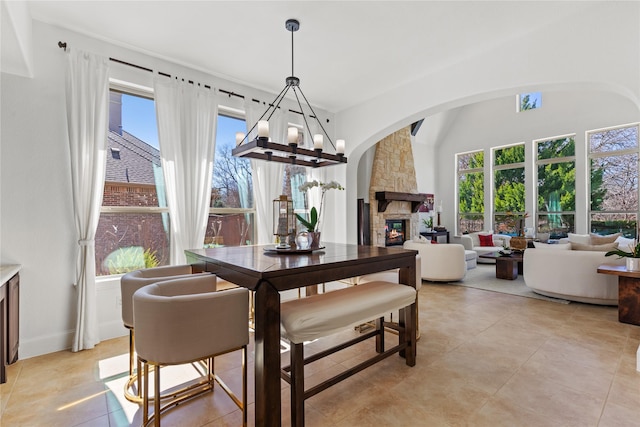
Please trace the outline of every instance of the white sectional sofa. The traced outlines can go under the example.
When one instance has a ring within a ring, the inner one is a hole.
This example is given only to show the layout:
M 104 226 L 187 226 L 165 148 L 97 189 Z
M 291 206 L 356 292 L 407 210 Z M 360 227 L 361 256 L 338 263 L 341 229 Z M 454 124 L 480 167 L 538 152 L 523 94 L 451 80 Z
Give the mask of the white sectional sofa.
M 478 263 L 495 263 L 495 260 L 489 259 L 479 258 L 480 255 L 488 253 L 495 252 L 502 250 L 505 246 L 508 247 L 510 243 L 511 235 L 493 234 L 490 232 L 475 232 L 471 233 L 452 237 L 452 242 L 455 243 L 462 244 L 466 250 L 475 251 L 478 257 L 477 260 Z M 494 246 L 481 246 L 479 234 L 486 235 L 491 235 Z
M 575 301 L 603 305 L 618 305 L 618 284 L 617 276 L 597 273 L 598 266 L 602 264 L 624 264 L 625 260 L 614 257 L 605 257 L 605 252 L 599 251 L 544 249 L 526 249 L 524 253 L 523 269 L 525 284 L 535 292 L 543 295 Z

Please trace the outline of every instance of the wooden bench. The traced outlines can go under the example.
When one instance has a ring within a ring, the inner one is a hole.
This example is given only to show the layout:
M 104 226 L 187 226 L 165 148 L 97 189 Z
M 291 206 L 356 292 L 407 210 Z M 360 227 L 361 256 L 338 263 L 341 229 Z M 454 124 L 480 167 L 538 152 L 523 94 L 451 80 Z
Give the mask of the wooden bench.
M 363 284 L 305 298 L 285 302 L 281 304 L 281 328 L 283 337 L 290 342 L 290 365 L 282 368 L 281 377 L 291 385 L 291 421 L 294 426 L 304 426 L 304 401 L 327 388 L 396 353 L 404 356 L 406 351 L 415 352 L 416 290 L 410 286 L 384 281 L 374 281 Z M 304 386 L 304 365 L 320 359 L 348 347 L 373 337 L 376 337 L 376 355 L 365 361 L 307 390 Z M 375 330 L 308 357 L 304 357 L 303 343 L 327 336 L 374 319 L 376 326 Z M 384 331 L 385 327 L 398 330 L 399 344 L 385 351 L 384 344 Z M 384 314 L 400 309 L 400 318 L 398 323 L 384 323 Z M 415 365 L 415 358 L 411 363 L 407 357 L 407 364 L 411 366 Z

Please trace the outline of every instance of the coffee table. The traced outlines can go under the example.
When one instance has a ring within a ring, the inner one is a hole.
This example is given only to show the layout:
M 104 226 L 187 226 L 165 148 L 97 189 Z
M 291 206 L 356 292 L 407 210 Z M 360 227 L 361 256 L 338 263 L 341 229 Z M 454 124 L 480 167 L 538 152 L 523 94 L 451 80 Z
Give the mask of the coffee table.
M 496 263 L 496 278 L 508 280 L 515 280 L 518 276 L 518 274 L 523 274 L 523 252 L 513 252 L 509 255 L 502 255 L 498 252 L 493 252 L 480 255 L 479 258 L 494 259 Z

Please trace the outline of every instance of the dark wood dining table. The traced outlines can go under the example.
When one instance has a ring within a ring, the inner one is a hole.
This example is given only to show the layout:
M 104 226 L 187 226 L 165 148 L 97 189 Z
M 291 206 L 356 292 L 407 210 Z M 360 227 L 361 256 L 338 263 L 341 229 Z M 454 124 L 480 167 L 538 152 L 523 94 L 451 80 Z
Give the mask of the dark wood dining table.
M 280 292 L 308 286 L 398 268 L 400 283 L 416 288 L 416 251 L 393 247 L 362 246 L 351 244 L 325 243 L 324 248 L 310 253 L 294 254 L 265 252 L 265 248 L 274 247 L 262 245 L 185 250 L 188 262 L 193 265 L 195 270 L 211 272 L 226 280 L 255 292 L 255 355 L 254 359 L 255 379 L 255 426 L 281 426 L 280 327 Z M 411 344 L 401 355 L 409 366 L 414 366 L 416 358 L 416 303 L 408 310 L 404 310 L 404 318 L 400 319 L 410 337 Z

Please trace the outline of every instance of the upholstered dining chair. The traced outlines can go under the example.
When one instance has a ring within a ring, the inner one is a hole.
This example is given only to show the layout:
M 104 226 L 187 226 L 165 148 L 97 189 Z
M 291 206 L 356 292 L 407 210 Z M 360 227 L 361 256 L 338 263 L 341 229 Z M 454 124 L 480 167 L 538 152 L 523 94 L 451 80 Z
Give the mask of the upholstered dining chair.
M 216 381 L 242 411 L 243 427 L 247 422 L 246 402 L 247 392 L 247 346 L 249 342 L 248 316 L 249 306 L 248 290 L 243 288 L 216 291 L 216 280 L 214 275 L 186 277 L 159 282 L 140 288 L 133 295 L 134 327 L 136 332 L 135 349 L 139 359 L 144 366 L 142 395 L 143 399 L 143 425 L 160 425 L 161 414 L 187 400 L 213 389 Z M 149 366 L 155 367 L 153 396 L 160 396 L 160 366 L 184 364 L 207 360 L 206 371 L 201 381 L 191 384 L 179 392 L 166 393 L 175 395 L 170 399 L 153 399 L 154 408 L 153 415 L 149 417 Z M 242 350 L 242 400 L 238 399 L 213 371 L 215 356 L 232 352 Z
M 121 311 L 123 324 L 129 331 L 129 378 L 125 386 L 125 397 L 131 402 L 141 403 L 141 379 L 139 375 L 141 371 L 141 367 L 134 368 L 135 357 L 134 356 L 134 344 L 133 305 L 132 298 L 134 293 L 140 288 L 162 280 L 167 280 L 172 278 L 191 277 L 194 273 L 191 265 L 178 265 L 174 266 L 166 266 L 144 269 L 135 270 L 126 274 L 121 277 Z M 133 393 L 131 392 L 133 384 L 137 382 L 137 390 Z M 199 275 L 210 275 L 210 273 L 195 273 Z

